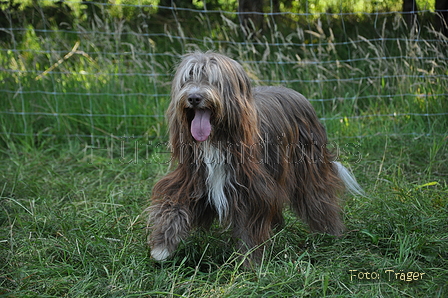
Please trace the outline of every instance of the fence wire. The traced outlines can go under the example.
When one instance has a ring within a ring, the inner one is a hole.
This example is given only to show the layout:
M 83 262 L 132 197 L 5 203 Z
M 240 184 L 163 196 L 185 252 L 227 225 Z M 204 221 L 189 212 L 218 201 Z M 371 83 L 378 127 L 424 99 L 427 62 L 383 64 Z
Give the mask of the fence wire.
M 333 123 L 359 121 L 356 129 L 344 131 L 339 138 L 364 138 L 373 136 L 446 135 L 448 88 L 448 38 L 434 26 L 433 20 L 439 16 L 431 10 L 420 10 L 413 24 L 406 23 L 406 14 L 397 11 L 349 12 L 277 12 L 249 13 L 261 15 L 264 23 L 261 28 L 243 31 L 239 22 L 240 15 L 249 14 L 216 9 L 212 10 L 125 3 L 113 4 L 106 2 L 54 1 L 53 6 L 45 6 L 22 8 L 34 11 L 33 20 L 20 17 L 20 9 L 2 6 L 3 19 L 0 23 L 0 71 L 0 114 L 3 118 L 1 135 L 7 138 L 19 139 L 27 136 L 42 138 L 90 138 L 93 144 L 95 139 L 120 135 L 131 135 L 136 138 L 160 136 L 170 92 L 169 84 L 176 64 L 184 53 L 198 49 L 223 52 L 242 63 L 255 85 L 284 85 L 300 91 L 314 104 L 323 122 L 331 128 Z M 392 121 L 401 121 L 396 129 L 373 132 L 364 128 L 371 122 Z M 411 131 L 400 130 L 410 118 L 419 122 Z M 86 4 L 95 6 L 99 12 L 85 16 Z M 125 16 L 125 9 L 138 10 Z M 48 8 L 60 8 L 59 14 Z M 353 26 L 355 18 L 360 26 Z

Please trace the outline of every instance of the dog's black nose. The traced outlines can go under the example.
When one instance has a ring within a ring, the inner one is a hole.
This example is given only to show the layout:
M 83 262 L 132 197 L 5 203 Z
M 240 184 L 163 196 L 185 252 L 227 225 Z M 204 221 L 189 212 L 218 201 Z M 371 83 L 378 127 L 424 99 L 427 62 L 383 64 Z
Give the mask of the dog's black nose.
M 192 94 L 188 96 L 188 101 L 193 107 L 197 107 L 200 104 L 202 100 L 202 96 L 198 94 Z

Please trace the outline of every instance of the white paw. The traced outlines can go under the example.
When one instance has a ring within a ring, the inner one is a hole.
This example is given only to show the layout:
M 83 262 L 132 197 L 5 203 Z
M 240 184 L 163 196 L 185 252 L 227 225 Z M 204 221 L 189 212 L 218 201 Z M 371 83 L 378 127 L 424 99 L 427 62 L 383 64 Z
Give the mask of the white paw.
M 157 247 L 151 249 L 151 256 L 157 261 L 162 261 L 166 259 L 170 255 L 169 251 L 165 248 Z

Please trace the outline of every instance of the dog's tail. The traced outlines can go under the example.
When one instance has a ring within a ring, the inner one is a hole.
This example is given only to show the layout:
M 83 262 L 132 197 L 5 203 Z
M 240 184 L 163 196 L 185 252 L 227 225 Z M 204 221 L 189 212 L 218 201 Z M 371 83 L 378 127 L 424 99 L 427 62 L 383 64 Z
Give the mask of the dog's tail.
M 334 162 L 335 165 L 339 176 L 343 181 L 347 189 L 351 194 L 364 197 L 366 196 L 364 191 L 361 187 L 356 180 L 356 179 L 352 173 L 345 167 L 339 162 Z

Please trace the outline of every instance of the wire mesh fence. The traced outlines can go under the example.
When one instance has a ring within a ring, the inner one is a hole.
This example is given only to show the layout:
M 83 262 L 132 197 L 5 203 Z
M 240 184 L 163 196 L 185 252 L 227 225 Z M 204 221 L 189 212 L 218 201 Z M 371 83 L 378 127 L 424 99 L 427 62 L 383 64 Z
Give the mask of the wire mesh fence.
M 421 11 L 404 13 L 393 8 L 380 6 L 381 2 L 359 1 L 365 4 L 366 11 L 350 11 L 350 1 L 336 1 L 336 7 L 322 7 L 323 11 L 313 11 L 310 7 L 318 1 L 300 1 L 304 7 L 274 8 L 273 3 L 265 6 L 263 12 L 238 12 L 237 1 L 224 4 L 213 1 L 209 8 L 205 3 L 165 6 L 149 1 L 118 1 L 114 4 L 103 1 L 39 1 L 27 6 L 24 0 L 1 4 L 0 39 L 0 94 L 1 136 L 5 143 L 25 140 L 36 143 L 52 140 L 86 140 L 93 144 L 99 139 L 142 138 L 153 139 L 165 137 L 164 112 L 169 101 L 170 83 L 174 68 L 183 54 L 197 50 L 209 50 L 221 52 L 237 60 L 244 66 L 254 85 L 283 85 L 301 92 L 312 102 L 332 138 L 363 138 L 375 136 L 398 136 L 447 135 L 448 97 L 448 39 L 439 23 L 443 24 L 440 11 L 434 12 L 434 7 L 420 7 Z M 246 15 L 248 21 L 244 26 L 241 20 Z

